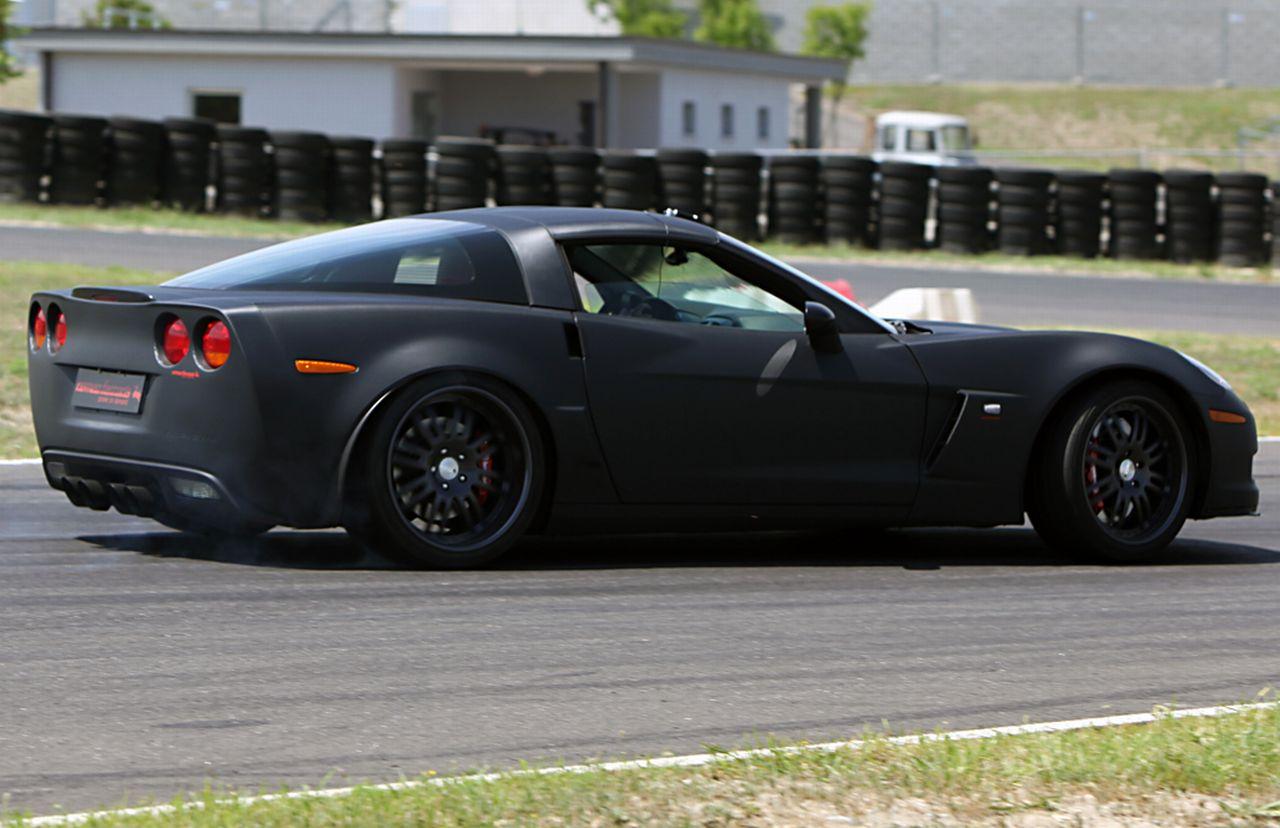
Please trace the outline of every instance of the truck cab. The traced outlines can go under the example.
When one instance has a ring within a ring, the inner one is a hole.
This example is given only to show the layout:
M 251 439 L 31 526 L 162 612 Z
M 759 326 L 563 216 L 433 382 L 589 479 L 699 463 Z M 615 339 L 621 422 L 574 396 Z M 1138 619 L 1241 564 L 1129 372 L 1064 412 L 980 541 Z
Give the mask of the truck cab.
M 973 144 L 968 123 L 963 117 L 940 113 L 912 111 L 891 111 L 879 115 L 876 120 L 873 157 L 877 161 L 904 161 L 936 166 L 974 165 Z

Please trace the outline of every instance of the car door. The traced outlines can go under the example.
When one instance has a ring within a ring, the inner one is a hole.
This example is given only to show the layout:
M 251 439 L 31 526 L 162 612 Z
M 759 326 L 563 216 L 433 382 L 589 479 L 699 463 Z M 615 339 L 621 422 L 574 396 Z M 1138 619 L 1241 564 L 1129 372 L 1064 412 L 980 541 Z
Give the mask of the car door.
M 910 505 L 916 491 L 925 401 L 925 382 L 909 350 L 888 332 L 843 334 L 840 353 L 821 353 L 810 346 L 803 324 L 804 287 L 779 283 L 780 273 L 766 278 L 725 251 L 625 241 L 565 248 L 582 306 L 576 317 L 586 356 L 584 363 L 590 404 L 605 456 L 622 500 L 631 503 Z

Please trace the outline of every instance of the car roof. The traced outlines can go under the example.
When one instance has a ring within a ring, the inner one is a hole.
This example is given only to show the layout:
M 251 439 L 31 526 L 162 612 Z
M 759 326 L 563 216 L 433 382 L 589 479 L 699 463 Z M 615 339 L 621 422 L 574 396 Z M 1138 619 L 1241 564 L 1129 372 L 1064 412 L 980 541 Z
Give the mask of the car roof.
M 967 125 L 966 119 L 960 116 L 944 113 L 920 111 L 887 111 L 876 117 L 877 124 L 897 124 L 912 127 L 930 128 L 951 125 Z
M 507 233 L 531 227 L 541 227 L 557 240 L 567 240 L 624 236 L 652 237 L 715 244 L 719 238 L 717 232 L 706 225 L 680 217 L 642 211 L 607 208 L 544 206 L 503 206 L 419 214 L 413 218 L 463 221 L 490 227 Z

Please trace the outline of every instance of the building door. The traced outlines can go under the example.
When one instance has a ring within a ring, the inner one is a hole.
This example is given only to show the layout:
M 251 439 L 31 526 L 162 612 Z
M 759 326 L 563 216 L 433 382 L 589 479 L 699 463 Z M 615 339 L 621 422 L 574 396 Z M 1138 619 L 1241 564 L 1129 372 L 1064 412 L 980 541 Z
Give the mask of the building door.
M 579 119 L 578 145 L 585 147 L 592 147 L 597 145 L 596 135 L 597 131 L 596 117 L 597 109 L 595 100 L 583 100 L 578 103 Z
M 426 90 L 414 90 L 411 95 L 410 110 L 410 119 L 411 137 L 417 139 L 431 141 L 435 139 L 437 132 L 437 98 L 434 92 Z

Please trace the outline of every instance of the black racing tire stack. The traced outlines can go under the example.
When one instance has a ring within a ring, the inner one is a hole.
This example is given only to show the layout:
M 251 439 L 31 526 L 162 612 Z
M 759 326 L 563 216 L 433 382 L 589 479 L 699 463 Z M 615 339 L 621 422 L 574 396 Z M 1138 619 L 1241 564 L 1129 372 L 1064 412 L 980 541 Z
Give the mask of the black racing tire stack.
M 292 131 L 272 131 L 270 135 L 275 169 L 275 183 L 273 203 L 273 213 L 276 218 L 291 221 L 323 221 L 329 218 L 330 188 L 332 177 L 332 151 L 328 137 L 320 133 Z
M 185 211 L 204 212 L 208 204 L 208 191 L 213 179 L 213 146 L 217 137 L 216 123 L 207 119 L 167 118 L 163 123 L 166 133 L 166 147 L 162 202 L 167 206 Z
M 762 190 L 763 157 L 755 153 L 716 153 L 711 157 L 712 181 L 712 197 L 711 212 L 716 228 L 733 237 L 748 241 L 758 240 L 760 236 L 760 221 Z
M 1182 263 L 1211 261 L 1214 257 L 1215 221 L 1215 209 L 1213 193 L 1214 175 L 1205 171 L 1172 169 L 1164 172 L 1166 247 L 1170 260 Z
M 50 164 L 49 201 L 55 204 L 92 205 L 97 203 L 102 184 L 106 154 L 106 118 L 56 114 L 53 118 L 52 147 Z
M 1159 173 L 1141 169 L 1112 169 L 1108 174 L 1108 186 L 1110 198 L 1109 221 L 1110 238 L 1109 250 L 1111 257 L 1119 259 L 1150 259 L 1161 258 L 1160 231 L 1158 217 L 1159 188 L 1162 180 Z
M 329 139 L 332 160 L 329 203 L 329 213 L 334 220 L 347 223 L 367 222 L 373 218 L 373 197 L 376 174 L 375 143 L 372 139 L 358 136 L 342 136 Z
M 667 148 L 658 150 L 655 157 L 658 165 L 658 206 L 663 209 L 674 209 L 701 217 L 708 211 L 706 173 L 709 157 L 706 152 L 696 149 Z
M 428 190 L 427 142 L 415 139 L 388 139 L 381 143 L 382 156 L 380 190 L 383 218 L 391 218 L 418 214 L 426 211 Z
M 166 154 L 166 130 L 161 122 L 122 117 L 108 118 L 108 161 L 105 188 L 105 201 L 110 206 L 127 205 L 152 206 L 162 195 L 162 180 Z
M 1056 177 L 1050 170 L 1009 168 L 996 170 L 998 212 L 997 221 L 998 248 L 1002 252 L 1017 255 L 1043 255 L 1054 251 L 1054 246 L 1050 228 L 1053 223 L 1053 187 Z
M 265 130 L 220 124 L 217 128 L 218 147 L 217 154 L 217 211 L 256 218 L 263 216 L 269 202 L 272 188 L 273 172 L 272 156 L 265 150 L 270 136 Z
M 921 249 L 926 246 L 926 226 L 930 197 L 930 182 L 935 170 L 931 166 L 907 162 L 882 162 L 880 166 L 881 177 L 879 190 L 880 196 L 878 208 L 878 246 L 887 250 L 908 250 Z
M 435 144 L 437 157 L 433 182 L 433 205 L 435 210 L 443 211 L 484 207 L 489 194 L 489 184 L 496 155 L 494 142 L 484 139 L 473 139 L 457 137 L 440 137 Z
M 496 148 L 497 156 L 497 169 L 495 195 L 495 204 L 500 205 L 545 205 L 551 203 L 551 193 L 550 166 L 546 149 L 538 146 L 500 145 Z
M 37 114 L 5 110 L 0 112 L 0 201 L 38 201 L 41 193 L 41 184 L 49 151 L 49 141 L 52 125 L 51 119 Z
M 871 220 L 877 163 L 868 157 L 853 155 L 828 155 L 821 159 L 819 182 L 823 197 L 823 230 L 827 243 L 870 246 L 873 241 Z
M 1269 259 L 1266 238 L 1268 219 L 1268 206 L 1267 202 L 1268 180 L 1264 175 L 1244 172 L 1220 173 L 1217 178 L 1219 196 L 1218 237 L 1218 259 L 1223 264 L 1236 267 L 1248 267 L 1260 265 Z
M 658 169 L 656 159 L 652 156 L 623 152 L 609 152 L 604 154 L 602 164 L 602 206 L 608 208 L 647 210 L 655 206 L 658 187 Z
M 1272 221 L 1271 244 L 1271 259 L 1273 266 L 1280 264 L 1280 180 L 1273 181 L 1271 193 L 1271 217 Z
M 769 160 L 769 197 L 768 230 L 770 238 L 789 244 L 810 244 L 818 241 L 821 236 L 819 194 L 819 182 L 820 160 L 816 155 L 777 155 Z
M 1057 172 L 1057 201 L 1055 239 L 1059 253 L 1070 256 L 1084 258 L 1095 258 L 1101 254 L 1102 224 L 1106 192 L 1107 176 L 1096 172 L 1068 170 Z
M 982 253 L 992 249 L 991 217 L 992 187 L 994 175 L 991 169 L 984 167 L 954 166 L 937 168 L 937 223 L 936 234 L 937 246 L 946 251 L 962 253 Z
M 548 159 L 550 163 L 553 201 L 557 206 L 572 207 L 593 207 L 598 203 L 600 186 L 600 152 L 594 148 L 584 147 L 553 147 L 548 150 Z

